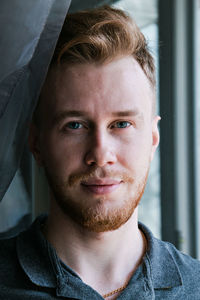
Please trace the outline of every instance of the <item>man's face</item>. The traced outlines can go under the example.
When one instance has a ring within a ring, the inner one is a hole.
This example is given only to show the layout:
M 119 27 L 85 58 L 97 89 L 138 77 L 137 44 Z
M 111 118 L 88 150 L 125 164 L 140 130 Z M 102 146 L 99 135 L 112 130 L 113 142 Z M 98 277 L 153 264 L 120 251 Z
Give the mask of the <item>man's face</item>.
M 36 158 L 44 167 L 50 186 L 52 194 L 52 199 L 60 208 L 66 217 L 71 219 L 80 225 L 92 231 L 99 232 L 117 229 L 131 217 L 143 193 L 147 178 L 150 163 L 159 140 L 159 136 L 157 127 L 158 117 L 152 118 L 152 91 L 148 81 L 141 68 L 132 57 L 126 57 L 104 65 L 80 64 L 70 66 L 64 65 L 59 68 L 50 71 L 42 92 L 40 110 L 42 121 L 39 133 L 32 133 L 32 150 Z

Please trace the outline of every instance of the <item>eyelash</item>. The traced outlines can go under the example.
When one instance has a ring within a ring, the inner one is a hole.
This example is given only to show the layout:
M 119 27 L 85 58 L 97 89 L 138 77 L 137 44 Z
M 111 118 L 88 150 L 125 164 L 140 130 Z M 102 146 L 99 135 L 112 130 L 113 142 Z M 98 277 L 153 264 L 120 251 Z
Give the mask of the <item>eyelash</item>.
M 76 130 L 81 128 L 70 128 L 69 126 L 73 124 L 78 124 L 82 126 L 83 126 L 80 122 L 76 121 L 72 121 L 68 123 L 64 126 L 66 127 L 66 125 L 69 129 Z
M 131 126 L 132 125 L 131 122 L 127 121 L 118 121 L 113 125 L 111 126 L 112 128 L 125 129 Z M 122 124 L 125 123 L 129 125 L 125 127 L 115 127 L 116 124 L 120 124 L 121 122 Z
M 112 129 L 114 128 L 119 129 L 124 129 L 128 128 L 132 125 L 134 125 L 131 122 L 122 120 L 116 122 L 109 127 Z M 68 123 L 64 126 L 64 129 L 75 130 L 82 129 L 84 127 L 88 128 L 86 127 L 88 126 L 84 126 L 81 122 L 76 121 L 72 121 Z M 119 127 L 115 126 L 120 124 L 120 123 L 124 125 L 126 124 L 126 126 L 125 127 L 121 126 L 123 127 Z M 74 127 L 76 128 L 69 127 L 74 125 L 79 125 Z M 81 128 L 80 126 L 81 124 Z

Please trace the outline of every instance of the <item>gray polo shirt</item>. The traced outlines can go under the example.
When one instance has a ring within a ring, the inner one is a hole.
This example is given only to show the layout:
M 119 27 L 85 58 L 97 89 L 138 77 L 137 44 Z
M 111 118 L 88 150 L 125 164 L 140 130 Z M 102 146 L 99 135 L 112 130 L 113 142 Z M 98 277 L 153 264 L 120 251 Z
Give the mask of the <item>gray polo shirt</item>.
M 89 286 L 85 284 L 77 274 L 59 259 L 54 248 L 48 242 L 44 237 L 40 230 L 41 226 L 45 221 L 46 216 L 40 216 L 31 226 L 28 230 L 13 238 L 0 241 L 0 299 L 5 300 L 21 300 L 25 299 L 29 300 L 33 299 L 38 300 L 62 299 L 101 300 L 102 296 Z M 179 252 L 173 245 L 156 239 L 148 229 L 143 224 L 138 225 L 144 233 L 148 241 L 148 251 L 144 257 L 143 262 L 138 268 L 132 277 L 126 289 L 122 292 L 118 298 L 120 300 L 141 300 L 166 299 L 170 300 L 174 299 L 181 300 L 200 300 L 200 262 Z

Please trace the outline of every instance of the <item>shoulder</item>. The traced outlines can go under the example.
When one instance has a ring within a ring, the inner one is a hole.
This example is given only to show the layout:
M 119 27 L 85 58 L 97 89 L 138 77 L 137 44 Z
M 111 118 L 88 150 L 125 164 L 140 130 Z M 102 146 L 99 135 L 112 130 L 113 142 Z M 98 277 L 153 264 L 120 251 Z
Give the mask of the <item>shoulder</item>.
M 16 243 L 17 237 L 12 238 L 0 240 L 0 271 L 1 269 L 0 276 L 0 299 L 4 294 L 3 290 L 4 291 L 8 292 L 10 286 L 16 286 L 21 281 L 22 277 L 22 272 L 18 259 L 16 247 Z
M 172 287 L 174 282 L 174 294 L 178 292 L 179 297 L 183 297 L 186 300 L 195 300 L 200 299 L 200 284 L 199 286 L 200 278 L 200 261 L 191 257 L 191 256 L 185 254 L 178 250 L 175 246 L 168 242 L 164 242 L 157 240 L 160 245 L 161 249 L 166 249 L 166 251 L 163 251 L 163 260 L 165 261 L 163 264 L 165 279 L 166 280 L 171 283 Z M 179 294 L 177 289 L 179 285 L 179 289 L 180 287 Z
M 8 258 L 11 258 L 11 255 L 12 257 L 15 251 L 16 243 L 16 237 L 12 237 L 14 238 L 2 239 L 0 239 L 0 262 L 4 261 Z
M 17 263 L 16 243 L 16 238 L 17 237 L 14 237 L 12 238 L 0 240 L 0 269 L 3 271 L 10 270 L 8 269 L 13 269 L 15 264 Z M 4 272 L 0 272 L 2 274 Z M 1 278 L 1 275 L 0 276 Z
M 139 225 L 140 227 L 143 231 L 147 239 L 149 247 L 149 255 L 152 262 L 159 270 L 159 266 L 161 266 L 161 261 L 163 270 L 168 269 L 174 267 L 174 269 L 178 268 L 182 276 L 186 276 L 188 274 L 193 274 L 197 275 L 200 280 L 200 261 L 191 257 L 191 256 L 185 254 L 179 250 L 172 244 L 169 242 L 163 241 L 154 237 L 151 231 L 144 225 L 140 223 Z M 156 263 L 159 261 L 159 264 Z
M 148 242 L 148 248 L 145 262 L 148 269 L 149 266 L 149 272 L 151 275 L 152 284 L 158 295 L 159 299 L 175 299 L 194 300 L 200 299 L 200 287 L 199 283 L 200 279 L 200 261 L 191 257 L 191 256 L 185 254 L 178 250 L 175 246 L 168 242 L 162 241 L 154 237 L 150 230 L 142 224 L 140 227 L 144 232 Z M 176 298 L 173 298 L 175 294 L 176 294 Z
M 191 257 L 191 256 L 185 254 L 178 250 L 175 246 L 170 243 L 166 242 L 162 242 L 168 250 L 177 266 L 178 267 L 183 279 L 184 283 L 191 282 L 191 283 L 198 280 L 199 282 L 200 278 L 200 261 Z

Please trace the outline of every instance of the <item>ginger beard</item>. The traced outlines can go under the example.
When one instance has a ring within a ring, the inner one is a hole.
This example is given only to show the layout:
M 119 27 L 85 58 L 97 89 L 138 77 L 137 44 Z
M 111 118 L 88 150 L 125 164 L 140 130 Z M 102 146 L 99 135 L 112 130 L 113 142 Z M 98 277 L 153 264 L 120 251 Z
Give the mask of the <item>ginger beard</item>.
M 75 173 L 70 175 L 67 181 L 61 181 L 45 167 L 45 171 L 48 182 L 57 205 L 58 205 L 64 215 L 80 226 L 90 231 L 98 233 L 115 230 L 127 222 L 132 215 L 136 207 L 137 207 L 144 192 L 148 176 L 149 168 L 149 164 L 143 175 L 139 180 L 136 180 L 129 175 L 110 172 L 104 172 L 101 170 L 95 169 L 91 170 L 87 173 Z M 131 185 L 132 194 L 130 193 L 129 197 L 125 197 L 118 207 L 115 203 L 115 199 L 112 200 L 108 207 L 106 195 L 104 196 L 100 195 L 91 201 L 87 201 L 89 197 L 86 194 L 82 201 L 76 201 L 72 195 L 71 190 L 81 185 L 81 182 L 93 177 L 93 176 L 101 178 L 105 177 L 116 178 L 121 178 L 123 182 L 122 184 L 126 184 Z

